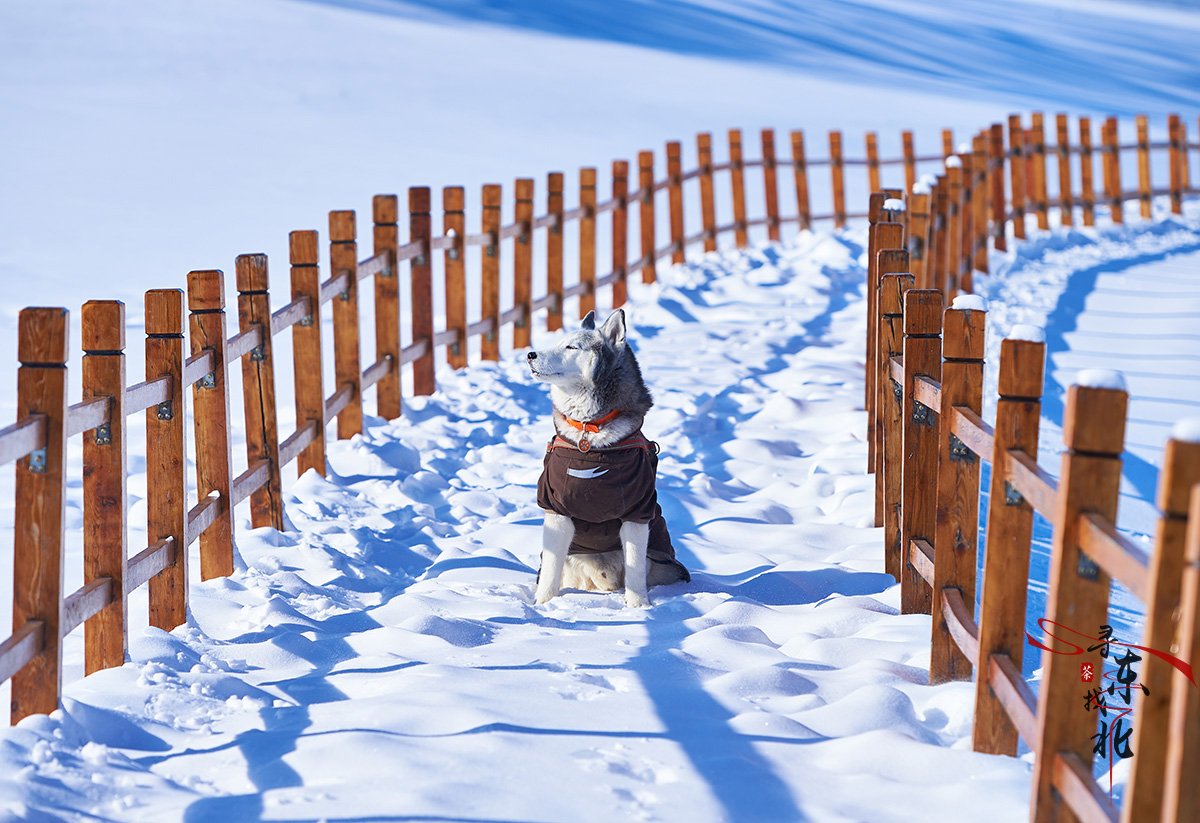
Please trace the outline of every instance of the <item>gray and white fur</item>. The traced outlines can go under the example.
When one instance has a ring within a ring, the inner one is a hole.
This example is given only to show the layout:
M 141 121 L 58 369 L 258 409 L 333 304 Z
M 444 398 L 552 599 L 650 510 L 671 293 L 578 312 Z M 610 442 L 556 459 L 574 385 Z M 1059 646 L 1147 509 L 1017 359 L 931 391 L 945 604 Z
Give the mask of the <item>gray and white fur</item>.
M 619 443 L 639 430 L 653 402 L 634 354 L 626 342 L 625 311 L 617 309 L 597 331 L 594 312 L 589 312 L 578 331 L 569 334 L 551 349 L 528 352 L 527 361 L 534 378 L 549 383 L 556 433 L 576 446 L 585 435 L 593 448 L 600 449 Z M 620 533 L 622 551 L 603 554 L 568 554 L 576 530 L 571 518 L 545 510 L 541 571 L 534 600 L 541 605 L 559 594 L 563 586 L 587 590 L 614 590 L 624 584 L 626 606 L 643 609 L 650 605 L 647 593 L 647 551 L 649 524 L 622 522 Z M 602 426 L 599 432 L 583 432 L 567 424 L 566 417 L 583 422 L 597 420 L 619 408 L 620 415 Z

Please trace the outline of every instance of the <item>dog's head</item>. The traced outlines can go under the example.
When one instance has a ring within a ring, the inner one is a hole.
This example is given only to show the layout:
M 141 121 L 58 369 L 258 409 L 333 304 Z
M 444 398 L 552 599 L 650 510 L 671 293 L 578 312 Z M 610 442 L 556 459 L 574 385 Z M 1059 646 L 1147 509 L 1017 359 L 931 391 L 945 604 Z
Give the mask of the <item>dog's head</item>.
M 621 358 L 626 348 L 626 327 L 624 311 L 619 309 L 610 315 L 600 329 L 596 330 L 594 310 L 583 319 L 580 330 L 567 335 L 553 348 L 528 352 L 527 360 L 531 373 L 537 380 L 565 388 L 594 382 L 598 373 Z

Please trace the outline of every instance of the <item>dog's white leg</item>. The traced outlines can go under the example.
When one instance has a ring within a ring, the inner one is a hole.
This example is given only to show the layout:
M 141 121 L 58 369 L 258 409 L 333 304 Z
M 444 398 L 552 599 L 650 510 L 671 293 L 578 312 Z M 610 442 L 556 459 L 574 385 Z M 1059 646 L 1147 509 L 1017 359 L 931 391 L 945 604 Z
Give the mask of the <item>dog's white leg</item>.
M 624 552 L 625 566 L 625 602 L 627 607 L 636 608 L 648 608 L 650 604 L 647 594 L 647 549 L 649 533 L 649 524 L 623 522 L 620 528 L 620 536 Z
M 545 510 L 540 576 L 535 597 L 536 604 L 544 604 L 560 593 L 563 577 L 563 572 L 575 529 L 572 518 Z

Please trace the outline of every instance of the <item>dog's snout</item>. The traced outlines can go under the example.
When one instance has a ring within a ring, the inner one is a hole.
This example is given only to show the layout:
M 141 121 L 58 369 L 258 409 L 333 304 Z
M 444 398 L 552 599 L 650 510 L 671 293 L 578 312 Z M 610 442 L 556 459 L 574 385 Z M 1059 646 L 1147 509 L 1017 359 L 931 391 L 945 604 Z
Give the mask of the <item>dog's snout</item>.
M 537 359 L 537 353 L 534 351 L 530 351 L 527 355 L 528 360 L 532 361 Z

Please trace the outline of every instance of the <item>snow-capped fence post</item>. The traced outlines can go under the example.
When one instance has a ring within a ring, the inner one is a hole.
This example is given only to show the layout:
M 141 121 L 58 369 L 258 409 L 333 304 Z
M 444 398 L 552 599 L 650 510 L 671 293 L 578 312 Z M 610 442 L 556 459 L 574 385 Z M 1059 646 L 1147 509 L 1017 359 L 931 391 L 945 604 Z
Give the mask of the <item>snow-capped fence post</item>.
M 809 230 L 811 226 L 811 211 L 807 177 L 807 164 L 805 152 L 803 131 L 793 130 L 791 136 L 794 174 L 798 213 L 798 223 L 800 230 Z
M 844 182 L 844 163 L 842 149 L 842 136 L 840 131 L 835 130 L 829 132 L 830 164 L 835 228 L 843 228 L 846 223 L 846 216 Z
M 236 257 L 235 271 L 238 300 L 239 330 L 247 334 L 257 325 L 260 330 L 260 343 L 241 358 L 246 435 L 247 465 L 252 468 L 261 460 L 267 460 L 268 481 L 250 494 L 251 522 L 253 528 L 269 526 L 283 530 L 282 487 L 279 454 L 272 330 L 267 257 L 263 254 L 249 254 Z
M 685 262 L 685 229 L 683 205 L 683 184 L 681 146 L 680 141 L 669 141 L 666 146 L 667 156 L 668 191 L 670 234 L 673 251 L 671 259 L 673 264 L 681 264 Z
M 1149 125 L 1147 115 L 1138 115 L 1136 119 L 1137 137 L 1137 152 L 1138 162 L 1140 214 L 1143 219 L 1149 220 L 1152 216 L 1152 191 L 1150 161 Z
M 1009 131 L 1009 148 L 1008 152 L 1011 184 L 1011 199 L 1014 239 L 1026 239 L 1025 221 L 1026 197 L 1026 166 L 1024 156 L 1025 134 L 1019 114 L 1009 115 L 1008 127 Z
M 975 713 L 972 733 L 974 751 L 1017 756 L 1018 732 L 989 682 L 997 660 L 1005 660 L 1018 674 L 1022 667 L 1030 549 L 1034 511 L 1030 502 L 1012 489 L 1003 470 L 1010 450 L 1019 450 L 1036 460 L 1044 373 L 1045 343 L 1028 334 L 1025 339 L 1003 339 L 998 370 L 998 394 L 993 440 L 984 561 L 980 590 L 979 657 L 975 688 Z
M 777 165 L 774 129 L 764 128 L 761 133 L 763 173 L 764 177 L 764 192 L 768 241 L 780 241 L 778 198 Z
M 1159 480 L 1157 504 L 1160 512 L 1148 569 L 1150 582 L 1142 644 L 1150 648 L 1170 650 L 1175 645 L 1179 654 L 1194 665 L 1198 662 L 1196 654 L 1185 641 L 1188 612 L 1183 607 L 1183 580 L 1187 576 L 1186 541 L 1189 524 L 1189 493 L 1200 481 L 1200 443 L 1173 438 L 1165 444 Z M 1167 741 L 1171 738 L 1171 702 L 1176 699 L 1187 700 L 1187 692 L 1196 689 L 1167 662 L 1149 654 L 1143 658 L 1138 680 L 1149 692 L 1134 691 L 1134 716 L 1136 720 L 1132 748 L 1135 753 L 1123 805 L 1124 819 L 1128 821 L 1195 819 L 1200 810 L 1194 807 L 1182 817 L 1175 808 L 1170 817 L 1162 818 L 1163 799 L 1171 793 L 1164 783 L 1171 761 L 1183 762 L 1183 757 L 1169 758 Z M 1195 590 L 1191 595 L 1194 621 Z M 1198 717 L 1193 717 L 1191 727 L 1194 731 Z M 1193 761 L 1191 775 L 1199 764 Z M 1199 521 L 1191 527 L 1200 530 Z M 1200 517 L 1200 512 L 1194 512 L 1192 518 Z
M 1058 188 L 1059 192 L 1060 220 L 1062 226 L 1073 226 L 1073 200 L 1070 161 L 1071 148 L 1069 138 L 1068 116 L 1063 112 L 1056 115 L 1056 148 L 1059 183 Z
M 145 370 L 147 381 L 170 377 L 170 394 L 168 399 L 146 409 L 147 535 L 150 544 L 169 538 L 174 544 L 173 560 L 169 566 L 149 581 L 149 625 L 169 631 L 186 622 L 188 583 L 186 451 L 183 319 L 183 291 L 178 289 L 147 290 L 145 297 L 145 329 L 146 335 Z
M 946 161 L 947 166 L 948 190 L 946 230 L 946 246 L 943 267 L 944 278 L 939 281 L 937 288 L 945 295 L 948 300 L 952 300 L 957 291 L 963 256 L 962 247 L 963 232 L 962 228 L 964 195 L 963 190 L 963 171 L 961 159 L 955 154 Z
M 989 235 L 988 222 L 990 210 L 989 204 L 991 191 L 989 173 L 989 157 L 987 147 L 986 132 L 981 131 L 974 139 L 973 144 L 974 154 L 972 167 L 975 175 L 975 190 L 973 196 L 974 209 L 973 222 L 973 241 L 974 257 L 973 262 L 968 263 L 968 270 L 973 269 L 984 273 L 988 273 L 988 239 Z
M 514 193 L 514 217 L 517 233 L 514 241 L 513 286 L 513 305 L 521 312 L 514 322 L 513 337 L 513 349 L 523 349 L 531 346 L 532 308 L 532 266 L 534 195 L 534 181 L 528 177 L 515 180 Z M 427 318 L 431 358 L 433 348 L 432 305 L 431 301 Z M 416 326 L 414 317 L 414 341 L 416 338 Z
M 1104 149 L 1103 164 L 1105 172 L 1105 187 L 1111 213 L 1110 217 L 1113 223 L 1123 223 L 1123 196 L 1120 163 L 1120 151 L 1118 129 L 1118 122 L 1116 117 L 1110 117 L 1105 122 L 1102 129 L 1102 136 Z
M 900 249 L 903 243 L 903 228 L 900 224 L 891 222 L 877 222 L 869 228 L 868 249 L 867 294 L 867 320 L 868 324 L 867 351 L 874 353 L 877 349 L 877 327 L 878 323 L 880 271 L 878 263 L 880 250 L 885 249 L 891 250 Z M 872 471 L 878 471 L 879 452 L 878 448 L 879 436 L 874 427 L 876 403 L 875 369 L 868 369 L 865 378 L 865 398 L 864 407 L 868 413 L 868 461 Z M 877 505 L 876 512 L 877 525 L 881 523 L 881 511 Z M 881 205 L 884 195 L 879 195 Z
M 910 130 L 904 130 L 901 135 L 902 139 L 902 147 L 905 178 L 905 191 L 911 192 L 913 184 L 917 181 L 916 168 L 916 158 L 913 132 Z
M 876 380 L 875 428 L 876 432 L 876 522 L 885 529 L 885 570 L 899 581 L 901 572 L 900 525 L 902 435 L 902 390 L 892 373 L 892 358 L 901 354 L 903 349 L 903 307 L 904 293 L 913 287 L 914 279 L 906 270 L 881 275 L 879 290 L 879 322 L 878 351 L 875 364 Z M 904 261 L 903 250 L 891 250 L 897 253 L 888 256 L 895 262 L 882 261 L 886 268 L 901 267 Z
M 326 473 L 326 422 L 322 359 L 321 287 L 319 261 L 319 240 L 317 231 L 291 231 L 289 239 L 291 294 L 293 301 L 307 299 L 308 314 L 292 326 L 292 344 L 294 375 L 295 415 L 299 431 L 307 424 L 314 427 L 313 440 L 297 455 L 297 474 L 301 475 L 311 468 L 324 477 Z
M 501 241 L 500 235 L 502 186 L 494 184 L 485 184 L 482 191 L 482 232 L 485 236 L 481 269 L 481 319 L 491 321 L 491 328 L 483 332 L 481 344 L 481 360 L 499 361 L 500 309 L 499 293 Z M 585 214 L 584 225 L 591 225 L 593 229 L 590 246 L 581 241 L 581 279 L 594 284 L 594 212 L 589 217 Z M 590 190 L 593 210 L 595 203 L 595 169 L 584 169 L 583 176 L 585 184 L 589 178 L 586 172 L 590 172 L 590 187 L 584 184 L 581 199 Z M 581 296 L 581 304 L 589 300 L 594 300 L 594 285 Z M 584 277 L 588 272 L 584 265 L 587 259 L 591 260 L 590 280 Z
M 349 386 L 350 399 L 337 415 L 337 439 L 347 439 L 362 432 L 362 412 L 359 313 L 358 306 L 356 220 L 355 213 L 352 209 L 329 212 L 331 278 L 345 277 L 345 285 L 332 299 L 335 387 L 337 392 Z
M 917 378 L 924 377 L 936 382 L 941 378 L 941 330 L 943 295 L 938 290 L 910 290 L 904 294 L 903 385 L 901 494 L 900 557 L 901 613 L 930 613 L 933 553 L 931 548 L 935 538 L 936 486 L 939 421 L 935 409 L 917 399 Z
M 409 243 L 420 242 L 421 250 L 411 259 L 410 280 L 410 294 L 412 341 L 415 346 L 425 341 L 425 352 L 412 361 L 413 390 L 415 395 L 429 395 L 435 392 L 435 354 L 430 237 L 431 231 L 431 192 L 429 187 L 409 187 Z M 518 269 L 514 269 L 514 288 L 519 289 L 522 278 Z M 523 317 L 528 325 L 528 310 Z M 516 328 L 521 330 L 521 317 Z
M 212 522 L 199 533 L 201 580 L 231 575 L 233 571 L 233 535 L 231 487 L 231 449 L 229 438 L 228 364 L 226 357 L 226 328 L 223 272 L 217 270 L 190 271 L 187 280 L 191 357 L 185 365 L 185 381 L 192 385 L 197 484 L 197 497 L 203 503 L 208 498 L 217 509 Z M 196 375 L 193 383 L 187 368 L 206 352 L 211 354 L 210 370 Z
M 947 269 L 947 257 L 949 253 L 950 219 L 950 185 L 948 172 L 937 176 L 934 195 L 933 230 L 931 241 L 931 253 L 927 265 L 929 272 L 926 278 L 927 288 L 935 288 L 945 293 L 948 278 Z
M 397 252 L 399 243 L 398 220 L 398 196 L 393 194 L 381 194 L 373 196 L 372 205 L 373 231 L 373 255 L 387 254 L 388 258 L 386 267 L 374 275 L 375 350 L 378 361 L 391 357 L 391 369 L 375 383 L 377 415 L 389 420 L 400 417 L 402 407 L 400 371 L 400 324 L 399 271 Z
M 612 196 L 614 203 L 611 237 L 612 247 L 612 271 L 614 278 L 612 285 L 612 309 L 623 306 L 627 300 L 628 222 L 627 196 L 628 192 L 628 161 L 616 160 L 613 164 Z
M 1186 163 L 1186 144 L 1181 138 L 1181 131 L 1182 121 L 1179 115 L 1171 113 L 1168 120 L 1169 142 L 1169 180 L 1171 211 L 1175 214 L 1182 214 L 1183 171 Z
M 989 170 L 991 214 L 991 227 L 994 250 L 999 251 L 1007 251 L 1006 237 L 1007 211 L 1005 193 L 1005 165 L 1003 126 L 997 123 L 991 126 L 988 133 Z
M 1049 200 L 1046 167 L 1046 144 L 1044 120 L 1044 114 L 1036 111 L 1032 116 L 1032 154 L 1033 204 L 1036 212 L 1039 229 L 1049 230 L 1048 213 L 1048 204 Z
M 866 160 L 869 192 L 878 192 L 881 188 L 877 133 L 868 131 L 865 136 L 866 148 Z
M 1081 514 L 1094 513 L 1111 523 L 1116 520 L 1128 394 L 1122 389 L 1076 385 L 1069 388 L 1063 418 L 1064 451 L 1055 504 L 1054 528 L 1045 619 L 1089 634 L 1106 622 L 1109 598 L 1110 575 L 1080 549 Z M 1037 706 L 1037 753 L 1033 767 L 1031 823 L 1051 823 L 1062 804 L 1060 782 L 1055 776 L 1062 770 L 1091 775 L 1096 715 L 1079 710 L 1080 674 L 1078 661 L 1071 655 L 1045 654 Z
M 465 192 L 462 186 L 448 186 L 443 188 L 443 233 L 452 238 L 452 244 L 444 250 L 444 285 L 447 328 L 456 333 L 456 339 L 448 345 L 447 362 L 454 369 L 465 368 L 468 362 L 467 296 L 465 270 Z M 557 263 L 558 304 L 549 308 L 548 325 L 553 329 L 561 329 L 561 299 L 562 277 L 561 237 L 560 230 Z M 548 281 L 553 292 L 555 269 L 555 258 L 551 253 L 548 268 Z M 559 212 L 561 214 L 561 197 L 562 175 L 558 174 Z M 557 326 L 552 325 L 557 317 Z M 553 187 L 553 173 L 550 180 Z
M 639 170 L 639 213 L 641 252 L 643 263 L 641 270 L 643 283 L 654 283 L 657 278 L 656 265 L 654 156 L 652 151 L 641 151 L 638 156 Z
M 1194 820 L 1200 817 L 1200 795 L 1195 778 L 1200 766 L 1200 738 L 1194 732 L 1200 724 L 1200 691 L 1179 671 L 1173 674 L 1173 685 L 1170 712 L 1170 732 L 1167 743 L 1167 768 L 1163 803 L 1165 820 Z M 1180 653 L 1195 667 L 1200 663 L 1200 485 L 1194 485 L 1191 490 L 1186 539 L 1178 639 Z
M 981 415 L 986 312 L 973 304 L 968 307 L 949 307 L 943 314 L 942 359 L 936 487 L 936 507 L 935 562 L 933 572 L 930 684 L 957 680 L 970 680 L 973 661 L 964 654 L 951 636 L 943 610 L 947 606 L 943 596 L 947 589 L 956 589 L 967 614 L 973 616 L 975 609 L 977 541 L 980 473 L 979 459 L 952 431 L 955 415 L 965 408 L 976 416 Z
M 552 220 L 547 231 L 547 290 L 553 299 L 547 310 L 547 331 L 557 331 L 563 329 L 563 237 L 564 233 L 563 208 L 563 195 L 564 177 L 561 172 L 552 172 L 548 174 L 547 189 L 547 210 Z M 464 303 L 461 336 L 465 341 L 465 305 Z M 462 234 L 461 229 L 456 229 L 458 235 Z M 455 262 L 461 262 L 461 254 Z M 465 366 L 465 345 L 463 354 Z
M 704 241 L 704 252 L 711 252 L 717 250 L 717 241 L 713 187 L 713 171 L 711 141 L 711 134 L 704 132 L 697 135 L 698 156 L 702 222 Z
M 952 129 L 942 129 L 941 138 L 942 136 L 942 154 L 943 160 L 948 158 L 955 154 L 953 135 Z
M 1084 227 L 1090 227 L 1094 225 L 1095 190 L 1094 185 L 1094 168 L 1091 125 L 1089 117 L 1080 117 L 1079 121 L 1081 184 L 1081 201 Z
M 42 623 L 42 650 L 11 677 L 11 723 L 35 713 L 48 714 L 57 709 L 62 683 L 62 645 L 60 627 L 63 621 L 62 574 L 64 540 L 66 445 L 68 406 L 67 372 L 69 313 L 63 308 L 26 308 L 19 313 L 18 330 L 17 420 L 36 414 L 44 418 L 45 445 L 17 461 L 14 509 L 13 629 L 23 628 L 29 620 Z
M 124 582 L 128 543 L 127 446 L 125 333 L 125 306 L 121 301 L 87 301 L 81 309 L 83 402 L 106 398 L 108 406 L 108 422 L 83 435 L 84 578 L 85 586 L 101 578 L 110 578 L 110 603 L 85 623 L 85 674 L 124 664 L 127 647 L 127 599 Z
M 744 190 L 744 162 L 742 146 L 742 134 L 740 129 L 730 129 L 728 133 L 731 183 L 735 238 L 735 244 L 738 249 L 745 248 L 748 243 L 748 232 L 746 222 L 746 214 Z

